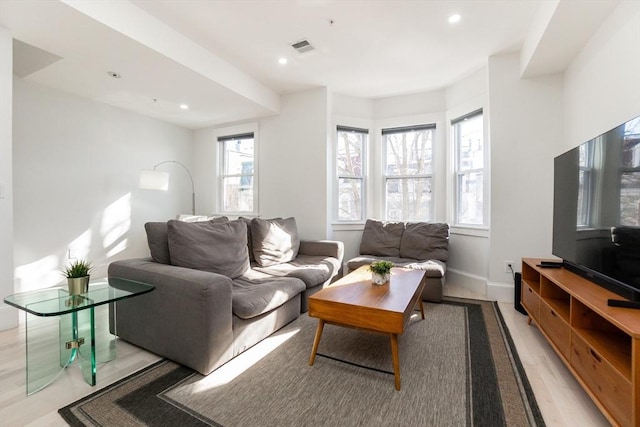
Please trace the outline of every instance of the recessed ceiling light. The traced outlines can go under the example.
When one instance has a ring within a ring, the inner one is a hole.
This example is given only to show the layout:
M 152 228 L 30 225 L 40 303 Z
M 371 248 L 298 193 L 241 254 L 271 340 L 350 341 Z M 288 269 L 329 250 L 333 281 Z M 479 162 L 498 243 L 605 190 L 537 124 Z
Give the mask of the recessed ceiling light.
M 453 14 L 448 18 L 448 22 L 451 23 L 456 23 L 460 21 L 461 17 L 459 14 Z
M 284 57 L 280 57 L 278 60 L 278 63 L 282 65 L 284 65 L 288 63 L 288 59 Z
M 185 110 L 189 109 L 189 106 L 186 104 L 181 104 L 180 107 L 181 109 Z

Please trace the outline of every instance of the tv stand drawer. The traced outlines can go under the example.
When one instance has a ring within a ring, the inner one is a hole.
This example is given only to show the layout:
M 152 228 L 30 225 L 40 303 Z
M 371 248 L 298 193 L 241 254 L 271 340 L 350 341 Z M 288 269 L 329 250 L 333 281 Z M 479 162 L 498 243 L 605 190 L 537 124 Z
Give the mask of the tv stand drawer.
M 618 422 L 623 426 L 632 426 L 632 388 L 631 383 L 598 352 L 577 334 L 573 331 L 571 341 L 571 365 L 598 400 L 604 404 Z
M 568 360 L 570 356 L 570 346 L 571 332 L 569 324 L 561 317 L 559 313 L 543 301 L 540 305 L 540 326 L 548 336 L 550 340 L 556 347 L 564 357 Z
M 531 317 L 538 321 L 539 317 L 540 303 L 540 298 L 536 291 L 527 283 L 523 281 L 522 284 L 522 303 Z

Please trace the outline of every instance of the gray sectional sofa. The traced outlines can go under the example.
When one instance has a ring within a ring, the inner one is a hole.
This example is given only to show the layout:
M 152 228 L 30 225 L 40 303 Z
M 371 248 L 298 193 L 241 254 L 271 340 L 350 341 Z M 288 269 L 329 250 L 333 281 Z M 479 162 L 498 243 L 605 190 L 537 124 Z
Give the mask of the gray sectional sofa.
M 396 266 L 424 270 L 426 271 L 425 277 L 426 281 L 422 296 L 424 300 L 441 303 L 443 292 L 448 254 L 449 225 L 444 223 L 410 222 L 386 222 L 369 219 L 366 222 L 362 237 L 359 251 L 360 255 L 347 261 L 347 267 L 349 272 L 378 260 L 387 260 L 393 262 Z
M 207 221 L 189 222 L 175 220 L 145 224 L 151 254 L 150 258 L 117 261 L 109 264 L 108 275 L 153 284 L 155 291 L 136 298 L 120 301 L 115 309 L 111 307 L 111 330 L 122 339 L 191 368 L 205 375 L 281 328 L 307 310 L 307 298 L 339 275 L 343 259 L 343 244 L 335 241 L 299 241 L 295 218 L 263 220 L 242 218 L 230 221 L 224 217 Z

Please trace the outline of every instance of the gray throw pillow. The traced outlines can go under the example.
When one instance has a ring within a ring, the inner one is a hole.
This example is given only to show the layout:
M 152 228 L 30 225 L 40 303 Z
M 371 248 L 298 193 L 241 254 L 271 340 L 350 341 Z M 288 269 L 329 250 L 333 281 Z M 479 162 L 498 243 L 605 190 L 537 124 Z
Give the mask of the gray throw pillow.
M 300 244 L 295 218 L 291 217 L 284 219 L 279 218 L 266 220 L 258 218 L 253 218 L 251 222 L 251 232 L 254 258 L 257 264 L 263 267 L 274 265 L 291 261 L 297 257 Z
M 233 279 L 245 273 L 249 268 L 249 259 L 247 247 L 247 232 L 246 225 L 243 221 L 237 220 L 220 223 L 210 221 L 194 222 L 190 223 L 171 219 L 168 223 L 168 243 L 172 265 L 217 273 L 224 275 Z
M 148 244 L 150 250 L 150 254 L 153 260 L 156 262 L 164 264 L 171 264 L 168 242 L 167 229 L 167 222 L 147 222 L 144 226 L 146 231 Z
M 446 262 L 448 258 L 448 249 L 449 227 L 447 223 L 433 223 L 419 222 L 417 223 L 407 223 L 402 238 L 400 246 L 400 257 L 421 260 L 437 260 Z
M 365 224 L 360 246 L 360 254 L 365 255 L 396 257 L 400 256 L 400 244 L 404 229 L 404 223 L 400 222 L 386 222 L 370 219 L 368 219 Z

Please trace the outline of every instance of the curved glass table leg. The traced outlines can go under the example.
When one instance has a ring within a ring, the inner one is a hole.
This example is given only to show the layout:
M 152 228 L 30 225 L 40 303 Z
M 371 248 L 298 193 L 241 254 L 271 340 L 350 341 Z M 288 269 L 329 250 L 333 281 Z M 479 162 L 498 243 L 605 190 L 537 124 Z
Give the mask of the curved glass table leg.
M 78 341 L 82 341 L 77 350 L 79 357 L 78 356 L 81 371 L 86 382 L 92 385 L 96 385 L 96 366 L 95 337 L 95 320 L 94 307 L 90 309 L 72 313 L 75 317 L 76 315 L 74 329 Z
M 79 295 L 70 295 L 64 288 L 49 288 L 10 295 L 4 298 L 4 303 L 25 311 L 26 343 L 26 393 L 30 395 L 40 390 L 57 378 L 63 370 L 77 358 L 84 378 L 91 386 L 96 384 L 96 363 L 109 361 L 115 359 L 117 338 L 112 336 L 107 325 L 105 330 L 98 331 L 99 346 L 96 345 L 95 307 L 101 306 L 154 291 L 153 285 L 111 277 L 107 283 L 98 283 L 91 285 L 86 293 Z
M 26 312 L 26 387 L 28 396 L 35 393 L 54 381 L 75 358 L 75 350 L 71 349 L 68 350 L 59 345 L 59 340 L 66 339 L 70 336 L 62 332 L 70 330 L 68 326 L 71 322 L 71 314 L 64 315 L 56 318 L 36 316 Z

